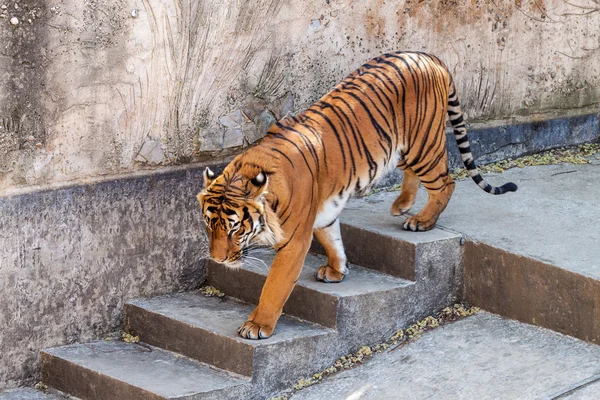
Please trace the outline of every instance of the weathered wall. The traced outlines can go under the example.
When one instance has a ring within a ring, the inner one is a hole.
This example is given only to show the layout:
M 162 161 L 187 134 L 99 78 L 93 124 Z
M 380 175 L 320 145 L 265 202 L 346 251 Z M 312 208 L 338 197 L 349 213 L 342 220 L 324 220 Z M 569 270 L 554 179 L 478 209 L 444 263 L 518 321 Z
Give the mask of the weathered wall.
M 0 199 L 0 390 L 39 378 L 37 369 L 39 350 L 48 347 L 98 338 L 121 327 L 124 300 L 198 287 L 204 278 L 203 253 L 206 243 L 194 194 L 200 190 L 202 171 L 198 169 L 185 170 L 43 191 L 35 191 Z
M 194 168 L 131 178 L 130 171 L 205 160 L 216 161 L 258 139 L 273 120 L 303 108 L 328 91 L 334 84 L 366 60 L 388 50 L 411 49 L 428 51 L 440 55 L 455 73 L 464 107 L 472 120 L 534 118 L 597 112 L 600 101 L 600 6 L 597 0 L 581 0 L 576 7 L 563 0 L 463 1 L 438 0 L 372 1 L 212 0 L 12 0 L 0 5 L 0 389 L 33 377 L 39 348 L 95 337 L 119 326 L 123 300 L 197 286 L 204 274 L 201 253 L 206 248 L 194 195 L 200 188 L 200 171 Z M 123 174 L 124 179 L 93 183 L 106 174 Z M 510 132 L 510 142 L 519 145 L 521 132 Z M 595 118 L 577 126 L 598 126 Z M 78 185 L 58 189 L 68 182 Z
M 174 164 L 219 157 L 223 147 L 233 150 L 257 139 L 271 121 L 291 110 L 298 111 L 328 91 L 330 87 L 367 59 L 389 50 L 412 49 L 433 52 L 443 58 L 455 74 L 464 106 L 471 120 L 533 116 L 539 119 L 559 111 L 570 114 L 597 110 L 600 99 L 600 5 L 597 0 L 583 0 L 572 6 L 566 0 L 448 0 L 360 1 L 320 0 L 304 1 L 276 0 L 223 1 L 169 0 L 26 0 L 5 2 L 0 27 L 0 189 L 80 179 L 110 173 L 121 173 L 158 164 Z

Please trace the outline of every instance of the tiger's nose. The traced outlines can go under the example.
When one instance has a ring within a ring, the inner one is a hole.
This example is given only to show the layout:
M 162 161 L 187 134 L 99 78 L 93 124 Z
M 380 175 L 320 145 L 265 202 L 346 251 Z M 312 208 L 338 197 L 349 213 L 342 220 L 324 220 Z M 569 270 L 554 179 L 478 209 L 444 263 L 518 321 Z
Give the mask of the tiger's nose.
M 222 241 L 213 238 L 210 245 L 210 254 L 212 259 L 217 262 L 223 262 L 227 261 L 228 257 L 228 253 L 227 249 Z

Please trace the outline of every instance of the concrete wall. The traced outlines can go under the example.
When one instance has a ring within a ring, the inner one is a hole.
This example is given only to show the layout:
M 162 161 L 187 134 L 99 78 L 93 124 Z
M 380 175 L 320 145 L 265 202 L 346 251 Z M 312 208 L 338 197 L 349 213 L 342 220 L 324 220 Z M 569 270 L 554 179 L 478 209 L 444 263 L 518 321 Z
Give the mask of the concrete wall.
M 38 191 L 0 198 L 0 390 L 24 383 L 32 384 L 40 376 L 37 370 L 39 349 L 74 342 L 102 338 L 105 333 L 121 329 L 124 301 L 132 298 L 195 288 L 205 279 L 203 253 L 206 243 L 194 195 L 200 188 L 202 170 L 192 169 L 87 184 L 52 190 Z
M 329 90 L 338 81 L 369 58 L 389 50 L 407 49 L 424 50 L 440 55 L 455 73 L 464 106 L 471 120 L 548 116 L 597 111 L 600 100 L 600 7 L 596 0 L 582 0 L 577 7 L 564 0 L 531 0 L 497 1 L 463 0 L 348 1 L 332 0 L 293 1 L 151 0 L 30 0 L 4 3 L 7 7 L 0 11 L 0 141 L 0 189 L 84 179 L 105 174 L 124 173 L 141 168 L 211 159 L 223 156 L 222 147 L 234 151 L 260 137 L 270 122 L 291 110 L 299 111 Z

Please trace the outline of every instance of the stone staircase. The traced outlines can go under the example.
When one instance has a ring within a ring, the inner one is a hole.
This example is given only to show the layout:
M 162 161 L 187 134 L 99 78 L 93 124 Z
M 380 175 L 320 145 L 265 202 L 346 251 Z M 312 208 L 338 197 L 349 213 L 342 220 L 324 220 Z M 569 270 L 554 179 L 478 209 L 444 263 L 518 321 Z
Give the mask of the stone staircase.
M 517 196 L 488 196 L 470 181 L 458 182 L 453 198 L 432 232 L 415 233 L 401 230 L 402 219 L 390 217 L 387 210 L 397 193 L 382 192 L 350 202 L 341 217 L 345 247 L 351 264 L 349 276 L 340 284 L 326 284 L 315 281 L 311 274 L 324 260 L 318 245 L 314 246 L 273 337 L 262 341 L 241 340 L 235 331 L 256 304 L 273 254 L 261 256 L 266 265 L 255 261 L 236 271 L 211 263 L 207 268 L 207 282 L 228 294 L 224 299 L 203 297 L 198 291 L 127 302 L 124 330 L 141 337 L 143 344 L 129 344 L 117 341 L 77 344 L 44 351 L 40 357 L 44 383 L 71 395 L 92 399 L 135 399 L 264 398 L 332 364 L 335 359 L 364 345 L 380 343 L 397 329 L 460 299 L 504 317 L 544 327 L 596 344 L 600 342 L 600 270 L 598 266 L 600 234 L 597 201 L 599 196 L 600 160 L 595 159 L 588 165 L 562 165 L 506 170 L 501 181 L 513 181 L 521 187 Z M 408 387 L 429 375 L 434 394 L 439 392 L 438 382 L 460 382 L 460 388 L 448 386 L 447 398 L 456 397 L 457 390 L 475 390 L 481 387 L 505 387 L 520 379 L 523 370 L 534 371 L 530 381 L 523 380 L 520 387 L 541 394 L 584 383 L 597 376 L 598 362 L 594 352 L 584 364 L 580 356 L 595 349 L 566 337 L 560 350 L 553 344 L 540 344 L 535 337 L 550 337 L 537 327 L 524 327 L 523 343 L 506 333 L 504 325 L 517 323 L 500 320 L 478 334 L 460 336 L 454 329 L 438 331 L 448 339 L 448 353 L 420 349 L 421 369 L 403 359 L 390 376 L 370 375 L 370 381 L 392 381 L 391 376 L 403 376 L 401 394 L 418 393 Z M 464 364 L 486 365 L 499 353 L 505 358 L 527 351 L 520 345 L 528 341 L 532 368 L 525 367 L 517 356 L 514 368 L 488 369 L 464 382 Z M 58 393 L 51 394 L 31 389 L 18 389 L 0 394 L 0 400 L 65 399 Z M 541 369 L 538 348 L 550 348 L 558 361 L 546 360 L 545 376 Z M 468 332 L 482 329 L 482 321 L 493 317 L 483 315 L 464 323 Z M 324 390 L 346 378 L 342 372 L 323 384 Z M 413 208 L 421 209 L 427 195 L 422 191 Z M 437 335 L 430 335 L 428 340 L 419 341 L 425 348 Z M 322 398 L 314 391 L 305 398 Z M 384 354 L 375 364 L 387 362 Z M 412 373 L 403 375 L 402 368 Z
M 360 207 L 347 209 L 342 216 L 342 232 L 350 263 L 350 273 L 341 284 L 326 284 L 315 280 L 312 273 L 326 261 L 315 244 L 273 336 L 267 340 L 253 341 L 240 338 L 235 332 L 257 302 L 273 256 L 271 252 L 260 256 L 264 263 L 256 262 L 234 271 L 218 264 L 209 263 L 206 282 L 227 294 L 224 298 L 206 297 L 197 291 L 129 301 L 125 307 L 125 331 L 140 336 L 142 342 L 135 344 L 114 340 L 70 345 L 41 352 L 41 369 L 44 383 L 65 393 L 85 399 L 213 399 L 263 398 L 331 365 L 337 358 L 364 345 L 382 342 L 397 329 L 450 304 L 460 298 L 463 266 L 460 235 L 439 229 L 421 233 L 404 232 L 401 227 L 401 220 L 390 217 L 385 204 L 375 204 L 367 211 L 363 200 Z

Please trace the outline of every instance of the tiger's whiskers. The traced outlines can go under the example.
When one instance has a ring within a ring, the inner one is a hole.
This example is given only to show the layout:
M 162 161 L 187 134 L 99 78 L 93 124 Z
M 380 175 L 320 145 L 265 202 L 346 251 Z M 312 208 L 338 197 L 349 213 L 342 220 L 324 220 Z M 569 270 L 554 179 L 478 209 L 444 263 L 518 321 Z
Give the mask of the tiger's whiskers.
M 261 266 L 259 265 L 262 264 L 265 268 L 269 268 L 269 266 L 262 260 L 256 257 L 246 255 L 241 258 L 245 261 L 244 262 L 248 261 L 248 265 L 253 265 L 259 267 Z M 261 264 L 254 264 L 257 262 Z

